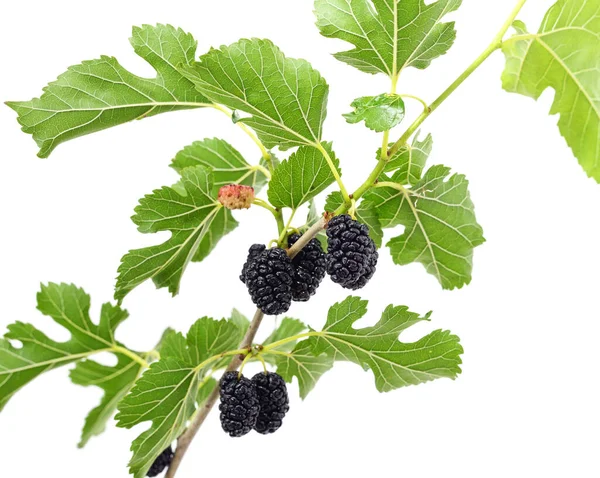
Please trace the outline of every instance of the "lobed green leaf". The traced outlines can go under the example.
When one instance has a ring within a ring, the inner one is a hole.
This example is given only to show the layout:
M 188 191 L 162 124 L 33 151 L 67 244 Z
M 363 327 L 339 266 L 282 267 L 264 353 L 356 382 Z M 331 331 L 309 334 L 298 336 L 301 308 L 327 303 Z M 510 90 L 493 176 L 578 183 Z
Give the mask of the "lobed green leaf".
M 401 235 L 391 239 L 388 243 L 395 264 L 405 265 L 414 262 L 421 262 L 430 274 L 434 275 L 445 289 L 459 288 L 471 282 L 473 249 L 485 241 L 481 227 L 477 222 L 473 205 L 468 189 L 468 182 L 464 176 L 456 174 L 449 177 L 450 169 L 444 166 L 435 166 L 430 168 L 421 180 L 409 189 L 396 182 L 396 187 L 377 187 L 366 195 L 366 201 L 376 208 L 382 227 L 387 228 L 404 225 L 406 230 Z
M 525 25 L 518 20 L 514 25 L 518 35 L 502 43 L 507 62 L 502 77 L 504 90 L 538 99 L 548 87 L 556 91 L 550 114 L 560 114 L 559 129 L 587 174 L 600 183 L 600 54 L 600 3 L 588 0 L 559 0 L 548 11 L 537 34 L 527 34 Z
M 350 43 L 356 47 L 351 50 L 334 54 L 336 58 L 364 72 L 375 74 L 381 72 L 391 77 L 397 77 L 401 71 L 410 66 L 421 69 L 428 67 L 433 59 L 445 54 L 451 48 L 456 36 L 454 22 L 442 23 L 443 16 L 459 8 L 462 0 L 439 0 L 426 4 L 424 0 L 315 0 L 315 11 L 319 30 L 325 37 L 339 39 Z
M 135 52 L 156 70 L 157 78 L 147 79 L 134 75 L 121 66 L 115 58 L 106 56 L 72 66 L 54 82 L 45 87 L 42 96 L 25 102 L 10 102 L 6 104 L 18 113 L 18 120 L 24 132 L 32 135 L 40 149 L 38 156 L 46 157 L 62 142 L 134 120 L 156 115 L 161 113 L 204 106 L 209 102 L 192 84 L 179 73 L 176 67 L 181 64 L 191 64 L 195 56 L 197 43 L 191 35 L 169 25 L 134 27 L 131 42 Z
M 89 317 L 90 297 L 82 290 L 73 285 L 49 283 L 43 286 L 37 296 L 38 309 L 68 331 L 72 336 L 67 342 L 56 342 L 30 324 L 19 322 L 8 325 L 8 332 L 0 342 L 0 410 L 8 400 L 21 388 L 41 374 L 56 368 L 88 357 L 103 351 L 112 351 L 117 344 L 114 338 L 114 333 L 119 324 L 128 317 L 128 313 L 119 307 L 106 303 L 102 307 L 99 325 L 94 324 Z M 23 345 L 17 349 L 10 341 L 18 341 Z
M 17 391 L 41 374 L 62 366 L 77 362 L 76 367 L 70 372 L 74 383 L 86 386 L 99 386 L 105 393 L 99 406 L 92 410 L 86 419 L 79 447 L 84 447 L 90 438 L 103 432 L 107 422 L 112 416 L 119 401 L 131 388 L 143 369 L 143 361 L 135 361 L 122 345 L 114 337 L 116 329 L 129 316 L 125 310 L 107 303 L 102 306 L 98 325 L 92 322 L 89 315 L 90 297 L 81 289 L 73 285 L 49 283 L 41 288 L 37 296 L 38 309 L 46 316 L 70 332 L 70 340 L 63 342 L 56 342 L 30 324 L 17 322 L 8 326 L 8 332 L 0 342 L 0 410 Z M 107 367 L 88 359 L 101 352 L 112 352 L 118 356 L 117 366 Z M 16 347 L 13 341 L 18 341 L 22 346 Z
M 215 201 L 212 172 L 201 166 L 183 169 L 180 187 L 164 187 L 144 197 L 136 208 L 132 219 L 141 233 L 152 233 L 169 230 L 172 234 L 169 240 L 160 245 L 130 251 L 122 258 L 116 286 L 115 299 L 122 299 L 134 288 L 151 277 L 157 287 L 167 287 L 173 295 L 177 294 L 183 273 L 191 260 L 199 261 L 207 256 L 221 238 L 235 228 L 237 223 L 229 211 Z
M 306 61 L 287 58 L 270 40 L 244 39 L 236 43 L 213 50 L 202 56 L 198 62 L 180 67 L 180 72 L 189 80 L 193 82 L 200 93 L 215 102 L 250 115 L 249 117 L 236 116 L 236 120 L 246 124 L 255 130 L 262 141 L 268 148 L 278 146 L 282 149 L 288 149 L 295 146 L 312 145 L 320 141 L 327 103 L 328 85 L 318 72 Z
M 355 297 L 349 297 L 345 300 L 331 307 L 328 316 L 327 321 L 320 335 L 308 339 L 314 355 L 325 354 L 336 361 L 349 361 L 371 370 L 375 377 L 377 390 L 385 392 L 409 385 L 415 385 L 444 377 L 454 379 L 461 371 L 460 367 L 463 350 L 458 338 L 447 331 L 436 330 L 414 343 L 403 343 L 397 339 L 402 332 L 418 322 L 429 320 L 429 314 L 423 317 L 411 312 L 405 306 L 395 307 L 390 305 L 385 310 L 379 322 L 373 326 L 357 329 L 353 325 L 366 314 L 367 302 Z
M 112 417 L 117 408 L 118 403 L 124 398 L 134 385 L 144 368 L 139 363 L 126 356 L 119 355 L 117 365 L 113 367 L 102 365 L 92 360 L 80 361 L 70 373 L 71 380 L 76 384 L 84 386 L 97 386 L 105 392 L 100 404 L 89 413 L 85 421 L 81 439 L 78 447 L 83 448 L 91 438 L 104 432 L 107 423 Z

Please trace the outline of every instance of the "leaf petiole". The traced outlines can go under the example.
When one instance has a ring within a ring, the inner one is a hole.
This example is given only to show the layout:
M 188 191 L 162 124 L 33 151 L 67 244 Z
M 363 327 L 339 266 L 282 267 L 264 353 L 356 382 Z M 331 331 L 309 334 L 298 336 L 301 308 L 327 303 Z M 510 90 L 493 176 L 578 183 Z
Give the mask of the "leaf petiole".
M 193 369 L 196 373 L 200 371 L 208 365 L 225 357 L 239 355 L 244 355 L 245 357 L 250 354 L 250 348 L 243 348 L 241 349 L 233 350 L 212 356 L 202 362 Z
M 269 211 L 276 217 L 277 217 L 277 211 L 275 208 L 265 201 L 259 198 L 255 198 L 252 203 L 257 206 L 261 207 Z
M 374 185 L 373 187 L 378 188 L 388 187 L 399 191 L 405 194 L 407 194 L 410 192 L 405 187 L 398 183 L 388 181 L 384 182 L 380 182 Z
M 140 365 L 145 368 L 149 368 L 149 363 L 143 358 L 137 354 L 126 348 L 118 345 L 113 345 L 110 350 L 114 353 L 124 355 L 136 362 Z
M 423 99 L 415 95 L 409 94 L 400 94 L 399 96 L 403 98 L 413 99 L 414 100 L 420 103 L 423 107 L 426 112 L 429 108 L 429 104 Z
M 269 181 L 271 178 L 271 173 L 268 169 L 261 165 L 255 165 L 250 169 L 253 171 L 259 171 L 266 176 L 266 177 Z
M 273 350 L 286 344 L 305 338 L 316 336 L 323 336 L 324 334 L 323 332 L 312 331 L 288 337 L 264 346 L 262 348 L 259 352 L 259 354 L 275 353 Z
M 291 227 L 291 224 L 294 218 L 297 211 L 297 209 L 292 209 L 292 211 L 288 220 L 283 229 L 280 233 L 280 235 L 277 241 L 278 245 L 281 247 L 286 236 Z
M 334 163 L 331 157 L 327 151 L 320 142 L 313 144 L 323 155 L 339 187 L 343 197 L 346 204 L 350 205 L 350 197 L 348 192 Z

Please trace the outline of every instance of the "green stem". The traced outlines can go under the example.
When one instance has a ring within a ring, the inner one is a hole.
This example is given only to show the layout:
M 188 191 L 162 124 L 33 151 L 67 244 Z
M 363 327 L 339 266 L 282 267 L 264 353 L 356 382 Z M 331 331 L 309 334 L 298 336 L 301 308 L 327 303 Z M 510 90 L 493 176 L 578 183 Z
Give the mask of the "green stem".
M 521 41 L 534 40 L 539 39 L 541 35 L 537 33 L 533 33 L 531 34 L 527 34 L 515 35 L 509 38 L 508 38 L 502 42 L 502 46 L 504 46 L 514 42 Z
M 373 186 L 375 188 L 381 188 L 388 187 L 399 191 L 403 193 L 408 194 L 409 192 L 405 187 L 398 183 L 390 182 L 380 182 Z
M 149 363 L 137 354 L 124 347 L 116 345 L 113 345 L 110 350 L 115 353 L 119 354 L 124 355 L 141 365 L 142 367 L 147 368 L 149 367 Z
M 525 4 L 527 0 L 519 0 L 512 12 L 490 44 L 475 60 L 423 113 L 419 116 L 400 138 L 390 149 L 388 153 L 388 157 L 392 157 L 401 147 L 405 146 L 407 142 L 410 138 L 427 118 L 466 80 L 472 75 L 474 71 L 490 57 L 492 53 L 498 50 L 502 47 L 502 41 L 504 36 Z
M 297 211 L 297 209 L 293 209 L 287 222 L 284 226 L 283 230 L 281 232 L 280 230 L 280 235 L 277 241 L 278 245 L 281 247 L 286 235 L 287 235 L 289 229 Z
M 384 131 L 383 136 L 380 159 L 387 159 L 387 154 L 389 143 L 390 134 L 390 130 L 386 130 L 388 131 Z
M 272 179 L 271 178 L 271 172 L 266 168 L 261 165 L 255 165 L 250 168 L 254 171 L 259 171 L 263 173 L 268 180 Z
M 268 203 L 260 198 L 256 198 L 253 200 L 253 204 L 257 206 L 261 207 L 269 211 L 277 218 L 277 209 L 276 209 Z
M 424 110 L 427 110 L 429 107 L 428 103 L 423 99 L 417 96 L 409 94 L 400 94 L 399 96 L 403 98 L 407 98 L 415 100 L 419 102 L 423 106 Z
M 276 350 L 271 349 L 267 351 L 266 354 L 271 355 L 279 355 L 289 357 L 292 355 L 291 353 L 277 350 Z
M 254 132 L 245 124 L 242 122 L 237 122 L 236 125 L 240 127 L 251 139 L 258 147 L 261 151 L 262 157 L 267 163 L 271 172 L 273 171 L 273 167 L 270 153 Z M 225 114 L 230 118 L 233 118 L 233 113 L 228 109 L 218 104 L 215 103 L 211 104 L 204 104 L 204 106 L 211 107 Z
M 285 226 L 283 216 L 281 209 L 277 208 L 275 210 L 275 216 L 277 224 L 278 234 L 280 234 L 281 235 L 284 230 L 285 232 Z

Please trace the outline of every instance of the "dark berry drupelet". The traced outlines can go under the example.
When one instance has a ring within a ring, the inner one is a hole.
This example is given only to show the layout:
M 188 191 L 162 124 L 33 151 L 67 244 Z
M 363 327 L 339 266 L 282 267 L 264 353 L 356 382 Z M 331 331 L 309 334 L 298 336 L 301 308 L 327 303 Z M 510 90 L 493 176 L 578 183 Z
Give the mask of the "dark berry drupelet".
M 219 408 L 221 412 L 220 417 L 221 423 L 223 430 L 233 437 L 240 437 L 250 432 L 255 426 L 260 409 L 256 386 L 250 379 L 242 376 L 238 378 L 238 372 L 226 372 L 221 379 L 220 384 L 220 398 L 221 402 Z
M 326 274 L 326 256 L 318 239 L 313 239 L 291 260 L 295 270 L 292 287 L 292 299 L 295 301 L 308 301 L 316 291 Z M 301 236 L 298 234 L 292 234 L 288 239 L 288 247 L 293 246 Z
M 279 429 L 282 425 L 282 421 L 289 409 L 289 401 L 286 384 L 282 377 L 276 373 L 268 372 L 260 372 L 251 379 L 255 383 L 260 405 L 260 412 L 254 429 L 261 434 L 268 434 L 273 433 Z
M 292 299 L 292 286 L 294 274 L 294 268 L 286 252 L 279 248 L 271 248 L 258 253 L 248 264 L 245 271 L 246 285 L 255 305 L 268 315 L 277 315 L 287 312 L 290 307 Z
M 147 473 L 147 477 L 155 477 L 165 470 L 171 464 L 174 454 L 170 445 L 169 447 L 162 452 L 156 459 L 152 465 Z
M 244 265 L 240 277 L 240 279 L 245 285 L 246 281 L 246 273 L 250 264 L 259 254 L 263 252 L 266 248 L 264 244 L 254 244 L 249 248 L 247 259 Z
M 375 273 L 378 256 L 376 245 L 369 235 L 369 230 L 367 226 L 354 220 L 348 215 L 340 215 L 331 219 L 327 227 L 328 246 L 327 263 L 327 272 L 333 281 L 345 288 L 353 290 L 359 289 L 365 286 Z

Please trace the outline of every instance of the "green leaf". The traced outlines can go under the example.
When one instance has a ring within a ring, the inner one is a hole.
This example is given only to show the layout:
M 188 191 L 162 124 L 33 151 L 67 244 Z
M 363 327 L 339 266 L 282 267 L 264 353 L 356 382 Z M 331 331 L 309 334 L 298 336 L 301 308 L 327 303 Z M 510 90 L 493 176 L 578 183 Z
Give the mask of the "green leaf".
M 121 66 L 115 58 L 106 56 L 71 67 L 54 82 L 45 87 L 42 97 L 25 102 L 8 102 L 7 104 L 18 113 L 18 120 L 24 132 L 31 134 L 40 148 L 39 157 L 46 157 L 62 142 L 134 120 L 166 112 L 204 106 L 209 101 L 195 89 L 194 85 L 180 74 L 175 67 L 181 64 L 189 64 L 194 60 L 197 43 L 190 34 L 168 25 L 134 27 L 131 43 L 136 53 L 156 70 L 157 76 L 152 79 L 141 78 L 131 73 Z
M 132 219 L 141 233 L 153 233 L 161 231 L 171 231 L 171 237 L 163 244 L 130 251 L 123 257 L 120 265 L 115 294 L 116 299 L 122 299 L 134 288 L 146 280 L 152 278 L 157 287 L 167 287 L 173 295 L 177 294 L 183 273 L 189 262 L 193 259 L 197 261 L 203 259 L 223 236 L 235 228 L 237 223 L 229 211 L 216 202 L 213 196 L 213 181 L 211 172 L 202 166 L 183 169 L 181 184 L 187 194 L 183 195 L 180 188 L 164 187 L 144 197 L 136 208 Z
M 297 377 L 301 399 L 305 399 L 322 375 L 333 367 L 334 360 L 333 357 L 323 354 L 315 356 L 309 341 L 305 340 L 297 344 L 292 352 L 276 356 L 277 372 L 286 382 L 291 383 L 294 376 Z
M 382 246 L 383 240 L 383 232 L 377 209 L 377 205 L 370 201 L 362 200 L 356 210 L 356 220 L 361 223 L 369 227 L 369 234 L 379 249 Z M 325 210 L 328 212 L 334 212 L 338 207 L 344 203 L 341 193 L 339 191 L 335 191 L 328 196 L 326 200 Z
M 181 73 L 194 83 L 201 93 L 215 102 L 246 113 L 251 116 L 237 119 L 254 129 L 267 148 L 278 146 L 283 149 L 304 145 L 311 145 L 319 142 L 325 117 L 328 91 L 328 85 L 318 72 L 306 61 L 287 58 L 270 40 L 244 39 L 231 45 L 212 50 L 201 57 L 200 61 L 190 66 L 183 65 L 180 69 Z
M 247 163 L 240 153 L 227 142 L 220 139 L 214 138 L 195 142 L 178 152 L 171 165 L 176 170 L 181 173 L 183 169 L 190 167 L 203 166 L 212 171 L 214 184 L 214 194 L 218 193 L 221 186 L 231 184 L 241 184 L 253 187 L 258 191 L 266 182 L 266 178 L 261 171 Z
M 548 11 L 537 34 L 528 35 L 525 26 L 520 20 L 513 25 L 519 34 L 503 43 L 503 49 L 507 62 L 502 77 L 504 90 L 538 99 L 548 87 L 556 90 L 550 114 L 560 114 L 559 129 L 587 174 L 600 183 L 600 54 L 600 6 L 597 1 L 579 0 L 559 0 Z
M 403 99 L 398 95 L 383 94 L 378 96 L 368 96 L 359 98 L 353 101 L 351 105 L 356 111 L 343 115 L 349 124 L 355 124 L 364 121 L 367 128 L 377 132 L 381 132 L 389 130 L 401 123 L 405 115 L 405 105 Z
M 298 149 L 289 159 L 285 160 L 276 168 L 269 184 L 268 197 L 271 204 L 276 207 L 289 207 L 294 209 L 313 198 L 335 182 L 335 178 L 324 156 L 318 149 L 308 146 L 303 146 Z M 324 143 L 323 146 L 331 158 L 339 173 L 339 162 L 332 150 L 331 143 Z
M 428 272 L 436 277 L 445 289 L 459 288 L 471 281 L 473 249 L 484 242 L 483 232 L 476 220 L 474 208 L 468 189 L 468 182 L 464 176 L 456 174 L 449 177 L 450 169 L 444 166 L 433 166 L 413 188 L 408 189 L 397 183 L 395 187 L 378 187 L 368 193 L 365 199 L 376 208 L 381 225 L 386 228 L 404 225 L 405 229 L 402 235 L 391 239 L 388 244 L 395 264 L 405 265 L 414 262 L 421 262 Z
M 78 446 L 81 448 L 85 446 L 91 437 L 101 434 L 105 429 L 107 423 L 112 417 L 117 408 L 117 405 L 131 389 L 143 370 L 139 362 L 125 356 L 119 356 L 117 366 L 109 367 L 90 360 L 80 361 L 70 373 L 71 380 L 76 384 L 84 386 L 98 386 L 105 392 L 100 404 L 89 413 L 85 421 L 81 440 Z
M 196 409 L 196 401 L 198 394 L 198 375 L 192 366 L 181 360 L 174 358 L 161 358 L 161 360 L 152 364 L 136 383 L 133 389 L 118 405 L 119 412 L 116 417 L 118 421 L 117 426 L 128 428 L 151 420 L 152 426 L 135 439 L 132 445 L 133 456 L 129 464 L 131 474 L 136 478 L 143 478 L 156 458 L 185 430 L 187 422 Z
M 102 307 L 98 326 L 92 322 L 89 315 L 90 297 L 82 290 L 73 285 L 51 283 L 42 287 L 37 296 L 38 309 L 44 314 L 69 331 L 71 338 L 65 342 L 56 342 L 30 324 L 19 322 L 8 325 L 8 332 L 0 342 L 0 410 L 17 391 L 38 376 L 43 373 L 102 352 L 115 352 L 119 344 L 114 337 L 116 329 L 128 316 L 127 312 L 119 307 L 106 303 Z M 15 347 L 10 341 L 19 341 L 22 347 Z
M 404 69 L 410 66 L 421 69 L 428 67 L 433 59 L 445 54 L 453 44 L 456 34 L 453 22 L 441 23 L 442 18 L 459 7 L 462 0 L 439 0 L 426 5 L 424 0 L 315 0 L 315 9 L 318 28 L 325 37 L 343 40 L 354 45 L 355 49 L 335 54 L 336 58 L 364 72 L 373 73 L 382 72 L 394 78 Z
M 390 159 L 386 166 L 385 171 L 390 172 L 395 171 L 393 177 L 393 181 L 401 183 L 403 185 L 414 185 L 421 179 L 424 168 L 429 157 L 433 146 L 432 134 L 428 134 L 422 142 L 418 140 L 419 133 L 417 133 L 411 145 L 407 145 L 399 149 Z
M 132 390 L 118 405 L 119 412 L 116 417 L 119 427 L 129 428 L 148 421 L 152 422 L 151 427 L 135 439 L 132 446 L 133 456 L 129 464 L 131 473 L 137 478 L 143 478 L 155 459 L 185 430 L 187 422 L 197 408 L 211 392 L 216 382 L 201 380 L 206 370 L 216 362 L 204 363 L 208 359 L 219 354 L 236 349 L 239 343 L 240 331 L 237 324 L 243 323 L 238 316 L 235 320 L 222 320 L 218 321 L 205 317 L 198 320 L 190 329 L 186 337 L 179 333 L 172 331 L 165 336 L 161 348 L 161 359 L 152 365 L 139 379 Z
M 390 305 L 385 310 L 379 322 L 371 327 L 355 328 L 354 324 L 367 313 L 367 302 L 355 297 L 349 297 L 345 300 L 330 307 L 326 324 L 321 335 L 309 339 L 314 354 L 325 353 L 337 361 L 350 361 L 372 371 L 375 377 L 377 389 L 381 392 L 387 392 L 404 386 L 415 385 L 443 377 L 454 379 L 461 371 L 460 367 L 463 350 L 458 338 L 447 331 L 436 330 L 414 343 L 403 343 L 397 339 L 402 332 L 418 322 L 429 320 L 429 314 L 423 317 L 411 312 L 404 306 L 395 307 Z

